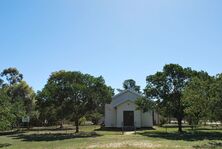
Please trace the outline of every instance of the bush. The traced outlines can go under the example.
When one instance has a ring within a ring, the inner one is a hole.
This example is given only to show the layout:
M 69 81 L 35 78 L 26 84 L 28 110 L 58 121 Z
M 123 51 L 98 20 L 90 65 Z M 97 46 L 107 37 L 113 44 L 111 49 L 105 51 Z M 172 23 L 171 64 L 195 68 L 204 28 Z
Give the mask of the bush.
M 100 120 L 101 120 L 101 119 L 103 115 L 97 112 L 93 113 L 87 116 L 87 119 L 91 121 L 94 125 L 98 125 Z
M 79 119 L 79 125 L 85 125 L 86 119 L 86 117 L 83 117 Z
M 163 118 L 160 118 L 160 125 L 161 127 L 165 124 L 167 123 L 167 119 Z

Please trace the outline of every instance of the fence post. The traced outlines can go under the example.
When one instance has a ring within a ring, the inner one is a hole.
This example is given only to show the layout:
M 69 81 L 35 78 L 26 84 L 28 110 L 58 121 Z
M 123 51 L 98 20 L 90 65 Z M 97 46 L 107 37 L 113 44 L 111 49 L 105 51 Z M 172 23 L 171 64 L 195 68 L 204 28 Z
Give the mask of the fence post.
M 122 121 L 122 136 L 124 133 L 124 126 Z
M 134 122 L 134 131 L 136 135 L 136 122 Z

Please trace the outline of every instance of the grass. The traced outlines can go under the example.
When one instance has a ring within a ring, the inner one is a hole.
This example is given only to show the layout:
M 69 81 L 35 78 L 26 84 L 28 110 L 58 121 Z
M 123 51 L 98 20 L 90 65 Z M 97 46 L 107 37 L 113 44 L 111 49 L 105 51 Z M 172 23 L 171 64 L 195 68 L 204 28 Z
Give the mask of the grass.
M 198 149 L 207 148 L 222 148 L 222 130 L 220 129 L 200 128 L 195 131 L 190 130 L 189 128 L 184 128 L 185 132 L 181 134 L 177 133 L 177 128 L 168 128 L 168 129 L 157 127 L 152 130 L 140 130 L 135 134 L 129 133 L 122 135 L 121 131 L 115 130 L 103 130 L 98 127 L 100 126 L 81 126 L 80 128 L 81 132 L 77 134 L 74 133 L 74 128 L 67 128 L 63 130 L 56 129 L 56 127 L 38 128 L 34 128 L 29 131 L 11 132 L 4 133 L 0 133 L 0 149 L 6 149 L 4 148 L 13 149 L 58 149 L 93 148 L 117 148 L 128 149 L 141 148 L 164 149 L 182 148 L 187 149 L 194 148 Z

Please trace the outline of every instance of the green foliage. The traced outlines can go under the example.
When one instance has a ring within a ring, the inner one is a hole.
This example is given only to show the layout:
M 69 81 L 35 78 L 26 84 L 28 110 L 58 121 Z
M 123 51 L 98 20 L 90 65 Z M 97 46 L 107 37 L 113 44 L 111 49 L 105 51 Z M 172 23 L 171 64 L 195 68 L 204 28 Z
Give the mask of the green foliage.
M 0 88 L 2 88 L 3 84 L 4 80 L 3 82 L 3 79 L 0 78 Z
M 39 111 L 47 111 L 52 108 L 56 111 L 53 112 L 55 119 L 58 120 L 63 121 L 64 119 L 73 120 L 76 126 L 76 132 L 80 131 L 78 126 L 80 118 L 84 117 L 88 113 L 92 112 L 96 109 L 102 112 L 106 103 L 110 102 L 112 94 L 110 87 L 107 87 L 103 78 L 101 77 L 94 77 L 87 74 L 83 74 L 79 72 L 65 71 L 59 71 L 52 74 L 49 79 L 43 90 L 39 93 L 38 102 L 39 107 L 42 108 L 41 106 L 43 105 L 43 109 Z
M 29 87 L 27 83 L 25 81 L 21 81 L 19 82 L 14 84 L 9 86 L 10 87 L 5 87 L 9 96 L 10 96 L 10 102 L 12 106 L 12 112 L 15 117 L 15 126 L 19 127 L 21 120 L 23 116 L 30 116 L 31 119 L 31 121 L 34 116 L 33 114 L 35 113 L 35 94 L 31 87 Z
M 36 101 L 37 106 L 36 107 L 39 112 L 39 119 L 41 123 L 46 125 L 45 123 L 47 120 L 47 125 L 52 125 L 56 123 L 56 122 L 60 120 L 60 118 L 58 118 L 57 113 L 57 107 L 55 103 L 55 101 L 54 103 L 52 98 L 51 100 L 51 97 L 49 93 L 45 87 L 41 92 L 39 90 L 36 97 L 37 103 Z
M 198 125 L 199 122 L 202 118 L 202 120 L 206 120 L 209 118 L 210 106 L 209 107 L 210 101 L 210 92 L 211 80 L 209 76 L 208 77 L 207 79 L 200 76 L 195 76 L 197 77 L 193 77 L 191 81 L 185 89 L 183 93 L 183 103 L 185 107 L 184 111 L 190 121 L 191 121 L 192 125 Z
M 141 93 L 140 88 L 140 86 L 136 85 L 136 81 L 135 81 L 132 79 L 127 79 L 129 80 L 125 80 L 123 83 L 123 87 L 126 91 L 126 89 L 130 89 L 134 90 L 139 93 Z
M 23 75 L 19 73 L 19 71 L 15 68 L 9 67 L 11 68 L 4 69 L 2 73 L 1 74 L 2 77 L 5 77 L 8 82 L 8 84 L 12 85 L 16 83 L 21 81 L 23 79 Z
M 23 102 L 21 101 L 23 100 L 17 100 L 19 101 L 15 101 L 12 105 L 12 109 L 11 112 L 14 116 L 13 126 L 15 127 L 19 127 L 23 116 L 27 116 L 26 112 L 25 111 L 25 107 Z
M 161 128 L 164 124 L 167 124 L 167 119 L 163 117 L 161 117 L 160 120 L 160 124 Z
M 98 112 L 93 112 L 87 116 L 87 120 L 90 120 L 94 125 L 98 125 L 99 124 L 99 120 L 104 116 L 100 113 Z
M 87 120 L 85 116 L 83 118 L 82 116 L 79 120 L 79 125 L 85 125 L 85 123 Z
M 211 87 L 211 97 L 212 99 L 210 103 L 209 102 L 210 112 L 210 116 L 211 120 L 215 121 L 219 121 L 222 122 L 222 74 L 218 74 L 214 79 L 213 85 Z
M 32 118 L 35 114 L 35 93 L 32 89 L 26 82 L 21 79 L 23 79 L 23 75 L 15 68 L 7 68 L 6 70 L 5 68 L 1 74 L 2 79 L 0 79 L 1 81 L 0 89 L 4 90 L 8 97 L 7 99 L 10 104 L 10 114 L 14 115 L 13 116 L 13 120 L 9 120 L 12 124 L 10 125 L 18 126 L 20 125 L 22 116 L 30 116 L 32 120 Z
M 175 64 L 168 64 L 170 65 L 165 65 L 162 72 L 157 72 L 156 74 L 148 76 L 146 80 L 147 80 L 147 85 L 145 89 L 145 93 L 148 98 L 154 99 L 158 99 L 157 104 L 158 102 L 158 108 L 162 110 L 158 111 L 158 112 L 162 112 L 161 114 L 165 113 L 171 115 L 176 118 L 177 118 L 178 124 L 178 129 L 181 133 L 182 127 L 181 123 L 183 118 L 184 118 L 184 107 L 181 101 L 182 99 L 182 92 L 189 81 L 191 77 L 191 72 L 192 72 L 190 68 L 184 68 L 179 65 Z
M 3 89 L 0 89 L 0 130 L 6 130 L 12 127 L 11 126 L 11 125 L 14 119 L 14 115 L 12 113 L 12 108 L 13 110 L 12 106 L 11 106 L 9 101 L 10 97 L 8 96 L 7 95 Z
M 135 102 L 135 103 L 137 106 L 137 110 L 142 110 L 140 111 L 146 112 L 152 110 L 156 109 L 155 108 L 155 102 L 149 99 L 144 97 L 142 97 L 138 98 Z
M 12 98 L 13 102 L 19 101 L 23 103 L 25 111 L 27 115 L 31 116 L 33 111 L 34 111 L 35 101 L 35 94 L 32 88 L 30 87 L 29 86 L 25 81 L 22 81 L 10 87 L 10 95 Z

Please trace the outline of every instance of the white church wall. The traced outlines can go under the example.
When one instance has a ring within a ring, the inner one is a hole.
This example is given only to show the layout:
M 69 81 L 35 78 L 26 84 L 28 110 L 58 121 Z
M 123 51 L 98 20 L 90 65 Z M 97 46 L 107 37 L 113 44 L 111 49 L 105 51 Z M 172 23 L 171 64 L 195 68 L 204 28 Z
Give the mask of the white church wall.
M 116 127 L 116 114 L 117 116 L 116 112 L 116 108 L 115 110 L 111 104 L 106 104 L 105 107 L 105 126 L 108 127 Z
M 134 120 L 136 127 L 141 127 L 141 112 L 138 110 L 136 110 L 136 106 L 133 102 L 129 101 L 124 102 L 126 103 L 120 104 L 121 105 L 117 106 L 117 110 L 116 110 L 118 114 L 117 115 L 117 127 L 120 128 L 122 127 L 123 121 L 123 111 L 134 111 Z
M 141 118 L 142 123 L 141 121 L 142 124 L 142 127 L 152 127 L 153 125 L 153 118 L 152 111 L 149 111 L 144 113 L 142 112 L 141 116 L 142 114 L 142 120 Z

